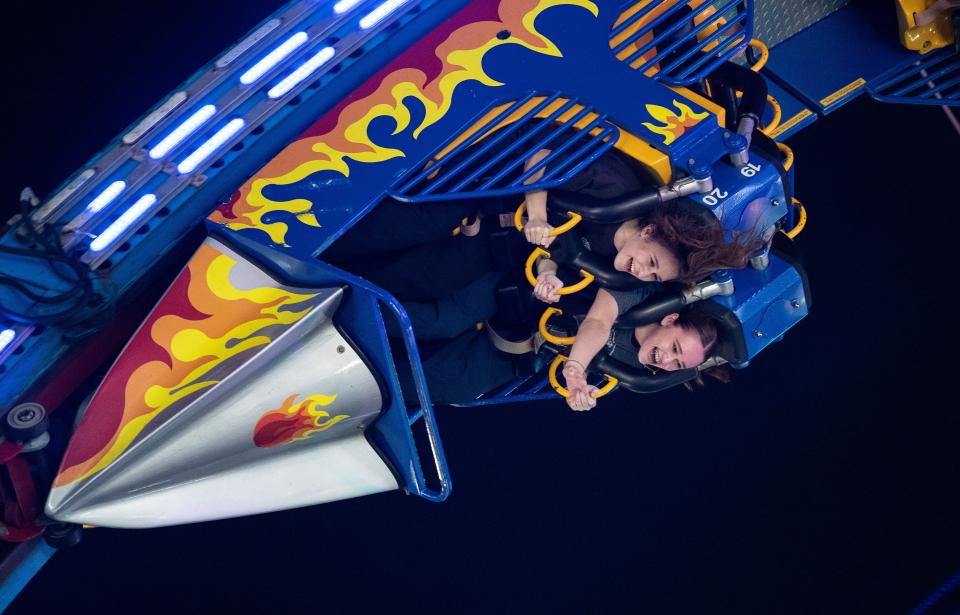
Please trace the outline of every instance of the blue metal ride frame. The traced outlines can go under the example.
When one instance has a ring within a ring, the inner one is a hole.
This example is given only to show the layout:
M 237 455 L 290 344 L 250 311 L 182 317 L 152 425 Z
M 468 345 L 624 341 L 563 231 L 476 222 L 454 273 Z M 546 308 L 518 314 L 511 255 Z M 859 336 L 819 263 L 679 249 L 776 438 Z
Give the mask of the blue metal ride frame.
M 372 37 L 364 43 L 362 56 L 344 58 L 341 67 L 347 69 L 321 76 L 312 88 L 308 80 L 290 101 L 260 125 L 263 129 L 244 137 L 242 151 L 226 148 L 216 156 L 218 163 L 203 169 L 204 182 L 186 187 L 165 206 L 170 214 L 151 225 L 148 233 L 137 233 L 126 239 L 126 250 L 110 259 L 111 268 L 100 268 L 108 277 L 115 291 L 114 299 L 119 302 L 138 284 L 149 280 L 158 262 L 177 248 L 191 229 L 197 229 L 212 207 L 316 120 L 403 50 L 410 46 L 466 4 L 470 0 L 412 0 L 410 6 L 421 10 L 401 15 L 396 22 L 404 27 L 387 29 L 391 23 L 389 19 L 372 30 Z M 38 382 L 55 366 L 68 357 L 73 345 L 64 342 L 63 330 L 48 326 L 38 333 L 30 325 L 12 324 L 18 338 L 0 353 L 0 398 L 13 402 L 35 393 Z M 51 194 L 56 195 L 77 182 L 86 170 L 101 167 L 114 151 L 127 146 L 117 137 Z M 47 271 L 27 269 L 18 261 L 12 264 L 8 256 L 0 256 L 0 265 L 32 279 L 42 280 L 57 289 L 56 282 Z M 148 141 L 167 132 L 183 120 L 184 115 L 170 114 L 140 139 Z M 61 203 L 66 219 L 81 210 L 89 201 L 78 193 Z M 176 91 L 187 91 L 215 68 L 215 59 L 203 67 L 178 87 Z M 304 1 L 294 0 L 266 18 L 253 32 Z M 265 49 L 253 46 L 240 57 L 243 67 Z M 0 244 L 16 247 L 22 246 L 12 231 L 0 236 Z M 127 135 L 158 109 L 159 104 L 129 126 L 122 134 Z M 363 0 L 354 11 L 377 5 L 376 0 Z M 0 300 L 10 299 L 0 288 Z M 11 325 L 0 322 L 0 331 Z
M 404 154 L 372 164 L 351 160 L 349 176 L 325 171 L 295 183 L 267 187 L 263 194 L 273 202 L 307 199 L 321 227 L 303 226 L 292 213 L 271 212 L 268 222 L 283 222 L 288 228 L 284 246 L 277 246 L 265 233 L 252 227 L 237 230 L 275 248 L 306 257 L 316 257 L 339 236 L 380 203 L 389 192 L 385 187 L 397 186 L 397 178 L 412 178 L 421 173 L 440 143 L 470 127 L 496 101 L 517 101 L 531 92 L 563 92 L 566 96 L 588 102 L 610 116 L 610 123 L 670 155 L 675 172 L 689 171 L 690 160 L 711 164 L 727 153 L 720 127 L 713 117 L 702 119 L 666 146 L 663 135 L 650 129 L 652 117 L 637 108 L 636 100 L 674 110 L 674 102 L 681 102 L 697 115 L 707 111 L 695 101 L 642 75 L 617 60 L 608 46 L 608 35 L 617 14 L 603 6 L 597 19 L 585 19 L 583 7 L 555 6 L 538 17 L 537 26 L 563 51 L 562 55 L 536 54 L 518 45 L 501 45 L 484 54 L 483 69 L 497 84 L 494 88 L 476 81 L 463 82 L 454 93 L 453 104 L 443 117 L 432 117 L 421 132 L 397 131 L 395 121 L 372 124 L 371 138 L 379 145 L 397 150 Z M 415 102 L 406 106 L 412 117 L 403 124 L 415 126 L 424 119 L 424 108 Z M 615 93 L 608 85 L 612 82 L 623 84 Z M 400 188 L 392 190 L 401 199 L 405 198 Z
M 753 0 L 730 0 L 719 6 L 712 2 L 705 2 L 698 11 L 678 20 L 655 34 L 655 30 L 659 30 L 688 6 L 683 2 L 676 3 L 613 47 L 614 54 L 618 54 L 648 35 L 651 39 L 622 60 L 629 65 L 640 59 L 646 54 L 655 49 L 657 53 L 637 67 L 637 71 L 644 72 L 652 68 L 658 69 L 653 79 L 675 86 L 688 86 L 698 82 L 720 65 L 745 49 L 753 34 Z M 646 6 L 625 20 L 611 31 L 609 37 L 611 41 L 649 14 L 661 4 L 650 1 Z M 683 27 L 692 24 L 695 18 L 712 10 L 717 11 L 677 39 L 666 42 Z M 716 22 L 721 15 L 728 21 L 702 40 L 693 42 L 695 38 Z M 658 67 L 658 63 L 677 53 L 678 57 L 671 59 L 667 65 Z M 718 46 L 708 53 L 705 48 L 714 43 Z M 625 9 L 637 3 L 633 1 L 625 4 Z
M 936 50 L 919 57 L 908 65 L 895 67 L 868 82 L 866 88 L 873 98 L 882 102 L 910 104 L 960 106 L 960 54 L 954 47 Z
M 543 119 L 538 121 L 536 115 L 561 98 L 561 93 L 557 92 L 547 96 L 514 122 L 486 140 L 477 149 L 461 160 L 457 157 L 482 141 L 481 137 L 533 99 L 538 94 L 532 91 L 510 104 L 499 114 L 478 128 L 473 134 L 441 158 L 436 158 L 457 136 L 438 147 L 430 159 L 438 161 L 418 171 L 414 168 L 400 180 L 398 189 L 387 191 L 392 198 L 408 203 L 502 196 L 555 187 L 567 181 L 584 169 L 612 146 L 620 137 L 619 129 L 606 121 L 607 116 L 601 113 L 581 129 L 572 127 L 595 110 L 587 104 L 564 122 L 557 119 L 578 106 L 578 100 L 572 97 Z M 496 187 L 501 180 L 523 167 L 526 160 L 541 149 L 552 149 L 549 155 L 501 187 Z M 539 122 L 504 148 L 484 160 L 495 147 L 527 126 L 529 122 Z M 526 180 L 546 166 L 546 170 L 540 180 L 525 185 Z M 574 129 L 574 137 L 557 144 L 556 140 L 565 132 Z M 562 155 L 584 137 L 586 142 L 568 156 Z M 479 114 L 478 118 L 504 103 L 496 101 Z M 449 191 L 437 192 L 442 185 L 459 179 Z M 499 165 L 500 169 L 490 177 L 482 176 Z M 465 189 L 473 182 L 482 182 L 472 190 Z M 544 137 L 532 139 L 552 127 Z M 588 134 L 595 129 L 601 130 L 596 136 Z M 448 160 L 454 161 L 450 167 L 445 166 Z M 524 145 L 522 153 L 515 154 Z
M 11 553 L 7 554 L 4 562 L 0 567 L 0 614 L 4 611 L 33 577 L 54 554 L 56 550 L 46 544 L 43 538 L 36 538 L 28 542 L 22 543 L 14 547 Z
M 530 375 L 518 378 L 493 394 L 483 395 L 472 401 L 452 405 L 465 408 L 476 407 L 482 407 L 507 403 L 517 403 L 553 400 L 557 399 L 557 393 L 552 391 L 542 392 L 545 388 L 549 387 L 549 378 L 538 372 Z

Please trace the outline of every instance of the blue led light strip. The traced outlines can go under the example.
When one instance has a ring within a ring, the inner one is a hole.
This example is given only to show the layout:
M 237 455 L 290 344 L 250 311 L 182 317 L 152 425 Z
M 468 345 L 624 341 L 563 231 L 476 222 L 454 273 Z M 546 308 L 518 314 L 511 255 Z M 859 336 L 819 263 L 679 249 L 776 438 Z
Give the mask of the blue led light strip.
M 305 31 L 301 31 L 294 34 L 288 38 L 282 43 L 240 76 L 240 82 L 245 85 L 249 85 L 257 81 L 283 60 L 308 41 L 308 35 Z
M 179 173 L 184 174 L 194 171 L 201 163 L 207 159 L 234 136 L 244 128 L 246 122 L 240 118 L 235 118 L 229 122 L 178 164 L 177 169 Z
M 16 337 L 16 331 L 10 328 L 0 330 L 0 353 L 2 353 Z
M 409 0 L 387 0 L 363 17 L 359 22 L 360 27 L 365 30 L 373 27 L 382 21 L 393 12 Z
M 335 51 L 333 47 L 328 47 L 323 48 L 311 57 L 306 62 L 291 73 L 268 91 L 268 95 L 272 100 L 281 97 L 307 78 L 335 55 Z
M 119 236 L 133 224 L 157 202 L 157 197 L 153 194 L 148 194 L 143 196 L 139 199 L 118 218 L 90 243 L 90 250 L 95 251 L 100 251 L 116 241 Z
M 340 0 L 334 5 L 333 9 L 336 14 L 341 14 L 346 12 L 350 10 L 362 2 L 364 0 Z
M 216 112 L 216 105 L 209 104 L 200 108 L 172 131 L 148 152 L 151 159 L 159 159 L 166 155 L 175 147 L 196 131 L 214 116 Z
M 88 204 L 86 211 L 90 213 L 96 213 L 115 200 L 123 191 L 126 187 L 126 182 L 120 180 L 112 183 Z

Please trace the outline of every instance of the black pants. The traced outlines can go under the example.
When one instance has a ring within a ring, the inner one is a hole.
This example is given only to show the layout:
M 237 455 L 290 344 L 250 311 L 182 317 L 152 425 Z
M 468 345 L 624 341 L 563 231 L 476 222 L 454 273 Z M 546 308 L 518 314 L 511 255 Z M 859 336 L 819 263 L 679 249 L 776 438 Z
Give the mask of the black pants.
M 453 236 L 452 231 L 464 217 L 472 217 L 480 205 L 469 201 L 416 205 L 388 201 L 380 205 L 329 248 L 322 257 L 370 281 L 393 295 L 402 302 L 411 320 L 414 334 L 421 349 L 421 361 L 431 399 L 438 404 L 465 402 L 505 385 L 515 377 L 514 358 L 495 349 L 484 331 L 477 331 L 475 324 L 492 318 L 496 312 L 495 291 L 503 275 L 495 271 L 493 255 L 486 236 Z M 404 360 L 397 360 L 397 370 L 406 403 L 413 405 L 418 403 L 410 365 Z M 387 333 L 393 338 L 401 335 L 395 320 L 387 317 Z
M 432 402 L 436 404 L 464 403 L 474 399 L 482 394 L 491 392 L 511 382 L 516 376 L 513 357 L 496 349 L 490 341 L 486 331 L 471 329 L 446 342 L 432 353 L 422 353 L 422 362 L 425 378 Z M 397 361 L 397 369 L 406 404 L 413 406 L 419 403 L 409 362 Z
M 388 199 L 377 206 L 323 252 L 322 259 L 338 265 L 366 259 L 372 255 L 388 253 L 428 243 L 440 238 L 451 236 L 453 229 L 460 225 L 463 218 L 472 218 L 479 206 L 478 202 L 469 200 L 416 204 L 408 204 Z

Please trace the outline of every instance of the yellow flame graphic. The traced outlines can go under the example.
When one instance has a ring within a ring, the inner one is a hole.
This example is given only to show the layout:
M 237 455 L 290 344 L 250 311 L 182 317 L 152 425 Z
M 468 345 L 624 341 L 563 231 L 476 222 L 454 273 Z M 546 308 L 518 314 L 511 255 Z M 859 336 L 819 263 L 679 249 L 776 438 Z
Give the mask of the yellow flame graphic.
M 643 125 L 651 131 L 664 137 L 664 144 L 668 145 L 685 133 L 687 129 L 695 125 L 710 115 L 706 112 L 696 113 L 688 106 L 674 99 L 673 104 L 677 108 L 678 113 L 661 106 L 650 104 L 645 105 L 647 111 L 653 119 L 661 124 L 655 124 L 644 121 Z
M 454 32 L 435 51 L 444 64 L 438 76 L 428 82 L 425 74 L 417 68 L 398 69 L 385 77 L 375 92 L 347 106 L 341 111 L 336 128 L 322 136 L 305 138 L 293 143 L 241 188 L 239 200 L 232 207 L 233 219 L 215 211 L 209 219 L 235 230 L 255 228 L 265 232 L 275 244 L 284 245 L 288 224 L 281 222 L 264 223 L 264 216 L 272 212 L 284 211 L 293 214 L 305 225 L 320 226 L 309 212 L 313 204 L 308 199 L 295 199 L 283 202 L 274 201 L 263 194 L 268 186 L 290 185 L 320 171 L 333 171 L 349 177 L 349 160 L 365 163 L 374 163 L 404 156 L 403 151 L 374 143 L 368 133 L 369 124 L 376 118 L 391 118 L 397 123 L 393 135 L 408 130 L 411 120 L 410 111 L 403 101 L 408 98 L 417 99 L 425 110 L 424 117 L 411 133 L 414 138 L 443 118 L 449 110 L 455 88 L 471 80 L 492 87 L 504 85 L 486 74 L 482 66 L 483 57 L 496 46 L 510 44 L 519 45 L 536 53 L 559 57 L 563 55 L 556 45 L 537 31 L 534 24 L 537 17 L 551 7 L 563 5 L 583 7 L 597 17 L 600 10 L 591 0 L 506 0 L 499 5 L 501 22 L 479 22 L 467 24 Z M 502 40 L 495 35 L 504 29 L 510 30 L 512 35 Z
M 125 420 L 107 446 L 91 459 L 61 472 L 55 483 L 60 485 L 85 479 L 107 467 L 123 453 L 150 422 L 171 405 L 201 390 L 217 384 L 219 380 L 205 377 L 216 367 L 228 359 L 249 349 L 268 344 L 272 338 L 262 332 L 267 326 L 293 324 L 309 312 L 312 305 L 298 311 L 285 309 L 315 297 L 317 293 L 301 294 L 274 287 L 261 287 L 244 290 L 232 286 L 229 276 L 237 261 L 204 243 L 188 264 L 191 277 L 188 293 L 190 303 L 208 318 L 200 320 L 185 318 L 175 313 L 169 313 L 157 318 L 150 330 L 151 339 L 169 354 L 170 361 L 151 361 L 141 365 L 130 377 L 125 386 Z

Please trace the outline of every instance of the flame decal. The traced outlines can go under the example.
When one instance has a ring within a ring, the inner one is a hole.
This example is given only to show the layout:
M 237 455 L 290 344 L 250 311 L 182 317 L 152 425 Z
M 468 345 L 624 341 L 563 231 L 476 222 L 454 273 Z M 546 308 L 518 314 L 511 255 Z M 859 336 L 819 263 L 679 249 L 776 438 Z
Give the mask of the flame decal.
M 696 113 L 688 106 L 674 99 L 673 103 L 679 114 L 667 108 L 661 106 L 650 104 L 645 105 L 647 111 L 660 125 L 644 121 L 643 125 L 651 131 L 664 137 L 664 144 L 668 145 L 685 133 L 687 129 L 692 127 L 710 115 L 706 112 Z
M 418 138 L 423 131 L 443 118 L 449 110 L 454 92 L 461 83 L 473 81 L 492 87 L 503 85 L 486 74 L 482 65 L 484 55 L 499 45 L 519 45 L 533 52 L 558 57 L 562 55 L 557 46 L 535 29 L 536 18 L 547 9 L 558 5 L 578 6 L 590 11 L 595 17 L 600 13 L 597 5 L 589 0 L 503 0 L 496 11 L 498 19 L 469 22 L 452 31 L 434 50 L 441 67 L 433 78 L 419 68 L 405 67 L 386 74 L 372 92 L 360 98 L 350 99 L 329 114 L 337 119 L 334 127 L 323 134 L 310 133 L 326 123 L 324 117 L 304 137 L 292 143 L 240 188 L 239 194 L 228 203 L 211 214 L 210 220 L 233 229 L 257 229 L 265 232 L 275 244 L 284 245 L 288 226 L 282 222 L 265 222 L 264 217 L 271 212 L 284 211 L 294 215 L 304 225 L 318 227 L 319 223 L 310 211 L 313 204 L 307 199 L 294 199 L 283 202 L 274 201 L 264 195 L 266 187 L 294 184 L 319 171 L 333 171 L 349 177 L 351 162 L 376 163 L 405 155 L 402 151 L 375 143 L 367 133 L 371 122 L 378 118 L 392 118 L 396 125 L 393 135 L 410 129 L 411 113 L 403 101 L 408 97 L 417 99 L 425 110 L 425 117 L 412 131 L 413 138 Z M 500 40 L 496 35 L 506 29 L 512 35 Z
M 349 415 L 343 414 L 332 416 L 321 408 L 329 405 L 335 401 L 336 396 L 316 395 L 308 396 L 298 403 L 294 404 L 297 393 L 287 398 L 279 409 L 273 410 L 261 417 L 254 428 L 253 439 L 257 447 L 265 448 L 278 446 L 306 439 L 313 434 L 328 429 L 337 423 L 349 417 Z
M 218 383 L 224 374 L 210 372 L 242 353 L 268 344 L 286 328 L 301 319 L 314 305 L 309 301 L 318 294 L 300 294 L 276 287 L 237 288 L 229 278 L 238 261 L 205 243 L 193 257 L 122 354 L 94 398 L 78 429 L 84 437 L 72 440 L 54 485 L 61 486 L 82 480 L 110 465 L 156 417 L 172 406 L 182 406 L 196 393 Z M 232 363 L 243 363 L 242 356 Z

